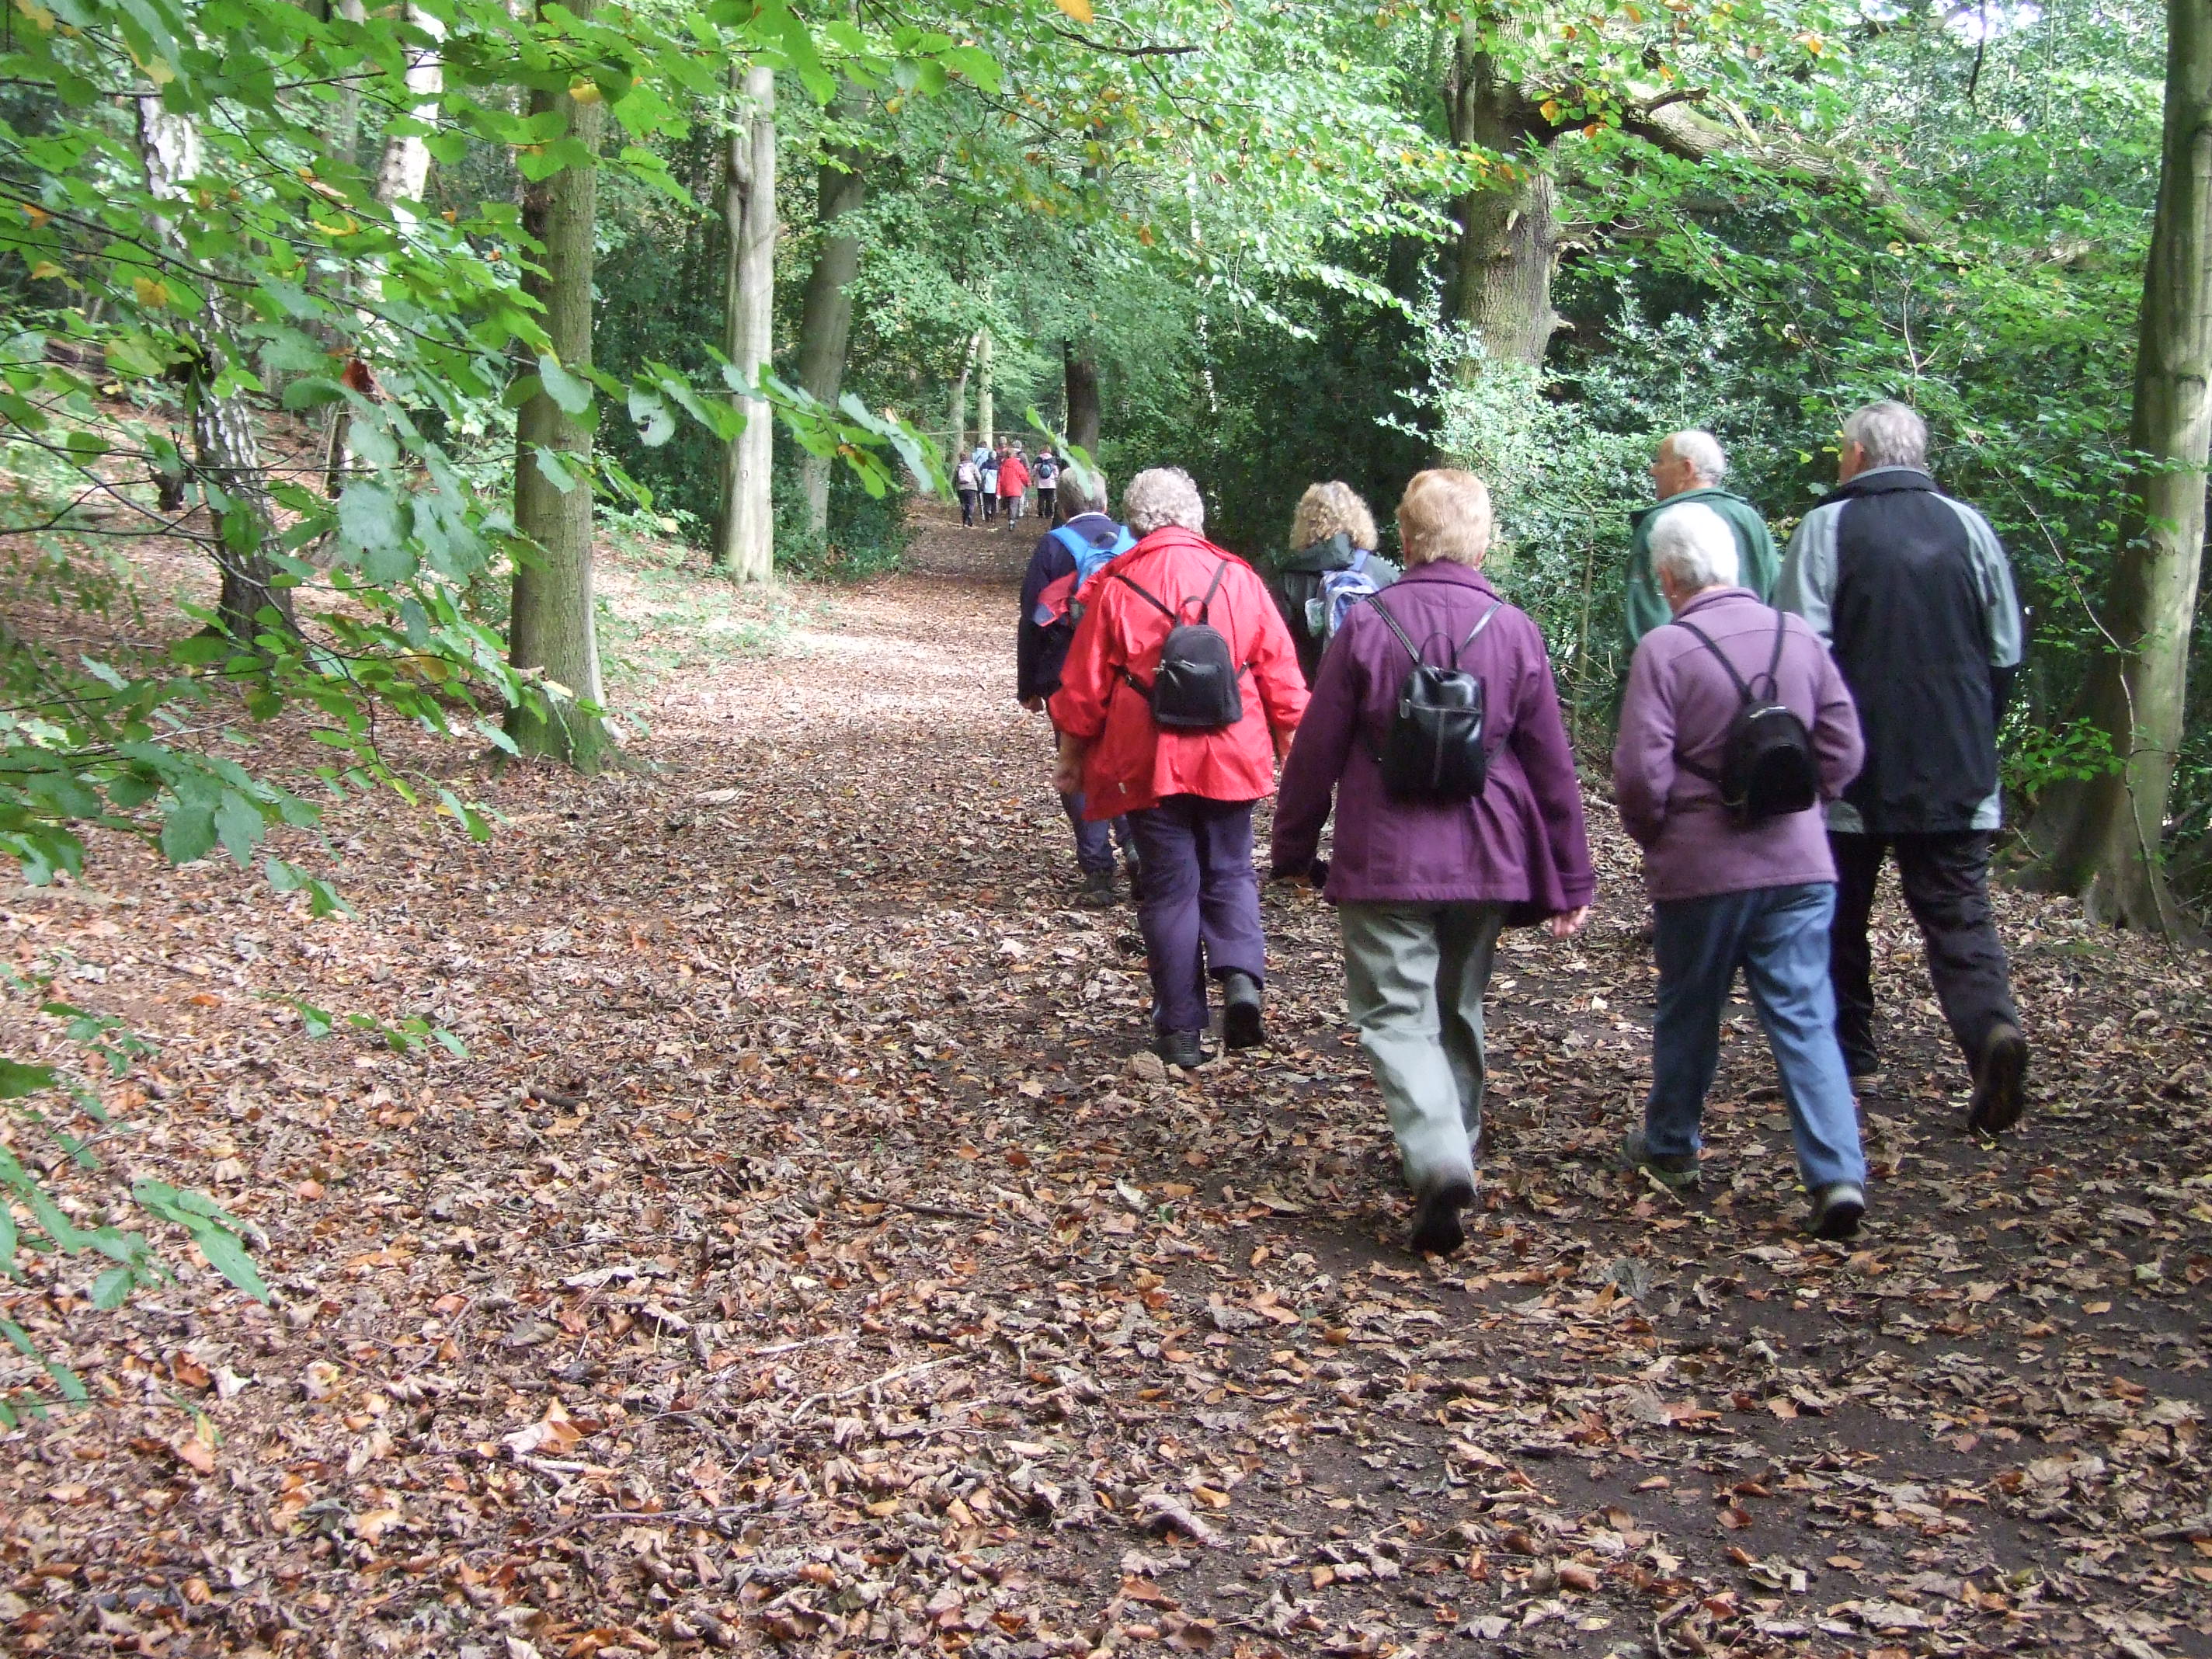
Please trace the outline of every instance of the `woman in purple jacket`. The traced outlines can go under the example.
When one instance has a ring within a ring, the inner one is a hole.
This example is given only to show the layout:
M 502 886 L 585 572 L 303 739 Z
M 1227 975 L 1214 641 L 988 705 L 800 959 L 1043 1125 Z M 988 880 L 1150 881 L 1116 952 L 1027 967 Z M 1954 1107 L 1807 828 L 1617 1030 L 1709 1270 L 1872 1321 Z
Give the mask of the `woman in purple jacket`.
M 1492 514 L 1486 485 L 1462 470 L 1431 470 L 1411 480 L 1397 514 L 1407 569 L 1397 583 L 1352 610 L 1326 652 L 1282 780 L 1271 852 L 1278 879 L 1318 872 L 1315 854 L 1334 796 L 1336 830 L 1322 892 L 1340 907 L 1349 1006 L 1385 1099 L 1407 1185 L 1418 1201 L 1412 1248 L 1444 1254 L 1464 1242 L 1459 1212 L 1473 1202 L 1484 1071 L 1483 997 L 1500 928 L 1546 921 L 1557 939 L 1579 931 L 1595 886 L 1577 775 L 1542 636 L 1528 616 L 1500 600 L 1480 569 L 1492 539 Z M 1444 805 L 1396 800 L 1385 792 L 1376 752 L 1413 665 L 1390 620 L 1439 665 L 1459 646 L 1459 665 L 1484 682 L 1487 785 L 1473 800 Z

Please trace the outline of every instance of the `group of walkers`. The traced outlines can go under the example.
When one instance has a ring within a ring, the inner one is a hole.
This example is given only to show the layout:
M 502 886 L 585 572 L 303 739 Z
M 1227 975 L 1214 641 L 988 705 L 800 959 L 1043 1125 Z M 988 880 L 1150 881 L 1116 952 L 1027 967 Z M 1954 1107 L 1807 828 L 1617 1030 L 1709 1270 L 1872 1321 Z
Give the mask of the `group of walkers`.
M 1456 1249 L 1476 1186 L 1485 1074 L 1484 996 L 1501 931 L 1538 924 L 1562 939 L 1584 927 L 1595 888 L 1579 782 L 1542 634 L 1482 573 L 1494 526 L 1484 481 L 1454 468 L 1417 474 L 1397 507 L 1403 569 L 1379 559 L 1372 514 L 1342 483 L 1306 490 L 1273 590 L 1248 563 L 1206 539 L 1203 500 L 1186 472 L 1166 466 L 1133 477 L 1116 523 L 1095 473 L 1063 475 L 1066 524 L 1038 541 L 1024 587 L 1018 653 L 1019 699 L 1055 727 L 1054 781 L 1073 825 L 1085 900 L 1113 904 L 1118 850 L 1149 955 L 1156 1052 L 1174 1066 L 1206 1064 L 1212 994 L 1228 1048 L 1262 1043 L 1266 972 L 1252 810 L 1281 781 L 1268 863 L 1273 879 L 1316 885 L 1340 917 L 1347 1006 L 1384 1100 L 1415 1207 L 1414 1249 Z M 2021 655 L 2021 622 L 2005 552 L 1983 517 L 1935 488 L 1922 420 L 1905 404 L 1881 402 L 1844 422 L 1837 488 L 1805 517 L 1780 561 L 1757 510 L 1722 488 L 1727 459 L 1710 434 L 1683 431 L 1661 442 L 1652 468 L 1658 503 L 1636 517 L 1624 588 L 1632 656 L 1612 766 L 1616 810 L 1643 852 L 1657 974 L 1652 1085 L 1621 1163 L 1678 1190 L 1699 1181 L 1700 1122 L 1731 987 L 1741 970 L 1780 1075 L 1816 1237 L 1852 1237 L 1868 1204 L 1856 1097 L 1881 1086 L 1867 927 L 1879 869 L 1894 857 L 1937 994 L 1971 1073 L 1970 1127 L 1990 1134 L 2022 1115 L 2027 1056 L 1986 889 L 1998 812 L 1996 726 Z
M 1031 462 L 1020 442 L 1002 440 L 995 446 L 981 443 L 956 464 L 954 481 L 964 526 L 975 526 L 980 505 L 982 520 L 987 523 L 1003 518 L 1009 529 L 1024 517 L 1029 490 L 1035 488 L 1036 514 L 1048 526 L 1056 522 L 1058 483 L 1064 467 L 1060 459 L 1048 446 Z

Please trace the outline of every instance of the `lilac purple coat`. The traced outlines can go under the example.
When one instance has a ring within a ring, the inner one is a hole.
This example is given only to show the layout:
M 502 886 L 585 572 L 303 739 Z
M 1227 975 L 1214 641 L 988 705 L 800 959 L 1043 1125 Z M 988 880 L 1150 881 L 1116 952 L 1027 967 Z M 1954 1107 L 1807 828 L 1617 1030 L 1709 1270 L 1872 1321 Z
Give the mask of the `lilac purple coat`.
M 1614 793 L 1623 825 L 1644 850 L 1647 887 L 1655 903 L 1836 879 L 1821 806 L 1741 827 L 1725 812 L 1717 784 L 1681 765 L 1683 760 L 1714 772 L 1741 698 L 1724 667 L 1688 628 L 1663 624 L 1645 635 L 1635 653 L 1624 697 L 1613 760 Z M 1776 688 L 1780 699 L 1807 724 L 1817 757 L 1823 802 L 1835 799 L 1857 775 L 1864 757 L 1859 721 L 1850 692 L 1824 644 L 1800 618 L 1790 615 Z M 1771 658 L 1778 614 L 1744 588 L 1730 587 L 1699 593 L 1678 615 L 1703 630 L 1755 690 Z
M 1273 829 L 1273 864 L 1279 874 L 1304 870 L 1311 862 L 1334 797 L 1336 828 L 1325 896 L 1335 902 L 1497 902 L 1509 907 L 1509 921 L 1521 926 L 1589 904 L 1595 887 L 1579 787 L 1543 638 L 1533 621 L 1512 605 L 1501 606 L 1460 662 L 1484 680 L 1488 775 L 1485 793 L 1469 803 L 1442 805 L 1395 802 L 1385 793 L 1375 754 L 1413 665 L 1405 649 L 1371 605 L 1384 603 L 1432 664 L 1449 661 L 1443 641 L 1457 646 L 1499 599 L 1479 571 L 1441 561 L 1412 568 L 1374 601 L 1354 606 L 1326 652 L 1282 778 Z

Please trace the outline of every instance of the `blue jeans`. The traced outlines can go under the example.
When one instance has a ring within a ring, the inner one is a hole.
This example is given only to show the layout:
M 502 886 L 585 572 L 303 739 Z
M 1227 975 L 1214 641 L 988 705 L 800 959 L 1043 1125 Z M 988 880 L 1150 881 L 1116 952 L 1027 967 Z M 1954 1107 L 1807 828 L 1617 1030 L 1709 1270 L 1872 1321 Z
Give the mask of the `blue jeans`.
M 1660 974 L 1654 1044 L 1654 1084 L 1645 1106 L 1647 1150 L 1657 1155 L 1691 1155 L 1699 1150 L 1701 1109 L 1718 1064 L 1720 1019 L 1738 968 L 1741 967 L 1777 1066 L 1792 1125 L 1801 1177 L 1809 1191 L 1841 1181 L 1863 1184 L 1866 1174 L 1855 1103 L 1835 1030 L 1835 999 L 1829 975 L 1829 935 L 1836 901 L 1833 884 L 1822 883 L 1760 889 L 1657 904 L 1655 948 Z
M 1059 798 L 1073 829 L 1079 870 L 1087 874 L 1114 870 L 1114 847 L 1118 846 L 1133 870 L 1139 861 L 1133 847 L 1129 820 L 1125 815 L 1110 820 L 1086 821 L 1084 816 L 1085 797 L 1082 792 L 1061 793 Z

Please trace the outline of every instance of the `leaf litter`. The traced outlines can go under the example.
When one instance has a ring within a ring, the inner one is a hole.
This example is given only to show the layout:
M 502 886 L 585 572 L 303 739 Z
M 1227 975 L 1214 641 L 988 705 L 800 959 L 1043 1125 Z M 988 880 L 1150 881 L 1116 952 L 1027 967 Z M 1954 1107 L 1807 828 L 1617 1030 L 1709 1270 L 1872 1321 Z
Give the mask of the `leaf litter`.
M 56 963 L 161 1041 L 158 1057 L 103 1097 L 131 1127 L 106 1152 L 120 1176 L 204 1184 L 250 1228 L 274 1304 L 252 1304 L 200 1265 L 119 1315 L 94 1316 L 73 1271 L 0 1289 L 0 1310 L 95 1382 L 101 1407 L 13 1433 L 0 1474 L 0 1625 L 10 1651 L 613 1658 L 704 1651 L 1628 1655 L 2212 1652 L 2212 1509 L 2203 1466 L 2212 1222 L 2203 971 L 2197 960 L 2090 930 L 2074 907 L 2008 891 L 1999 897 L 2038 1059 L 2028 1123 L 1995 1147 L 1965 1135 L 1960 1079 L 1900 908 L 1885 906 L 1876 939 L 1894 1036 L 1887 1085 L 1864 1103 L 1875 1208 L 1850 1248 L 1802 1239 L 1779 1094 L 1748 1006 L 1731 1009 L 1701 1199 L 1642 1188 L 1610 1164 L 1646 1077 L 1650 969 L 1632 851 L 1594 799 L 1602 898 L 1591 933 L 1565 945 L 1519 933 L 1498 953 L 1484 1192 L 1464 1253 L 1412 1259 L 1382 1114 L 1344 1020 L 1331 915 L 1308 894 L 1269 890 L 1271 1046 L 1188 1076 L 1139 1054 L 1148 994 L 1132 914 L 1074 909 L 1065 823 L 1043 781 L 1048 732 L 1010 696 L 1011 592 L 1028 540 L 928 518 L 913 574 L 816 598 L 783 655 L 659 684 L 645 704 L 653 770 L 587 781 L 533 770 L 483 786 L 505 823 L 487 848 L 443 825 L 362 814 L 335 822 L 356 917 L 312 922 L 268 896 L 112 853 L 82 887 L 16 894 L 0 911 L 18 966 Z M 466 1040 L 468 1057 L 306 1040 L 272 994 L 434 1019 Z M 87 1214 L 103 1200 L 94 1179 L 51 1176 Z

